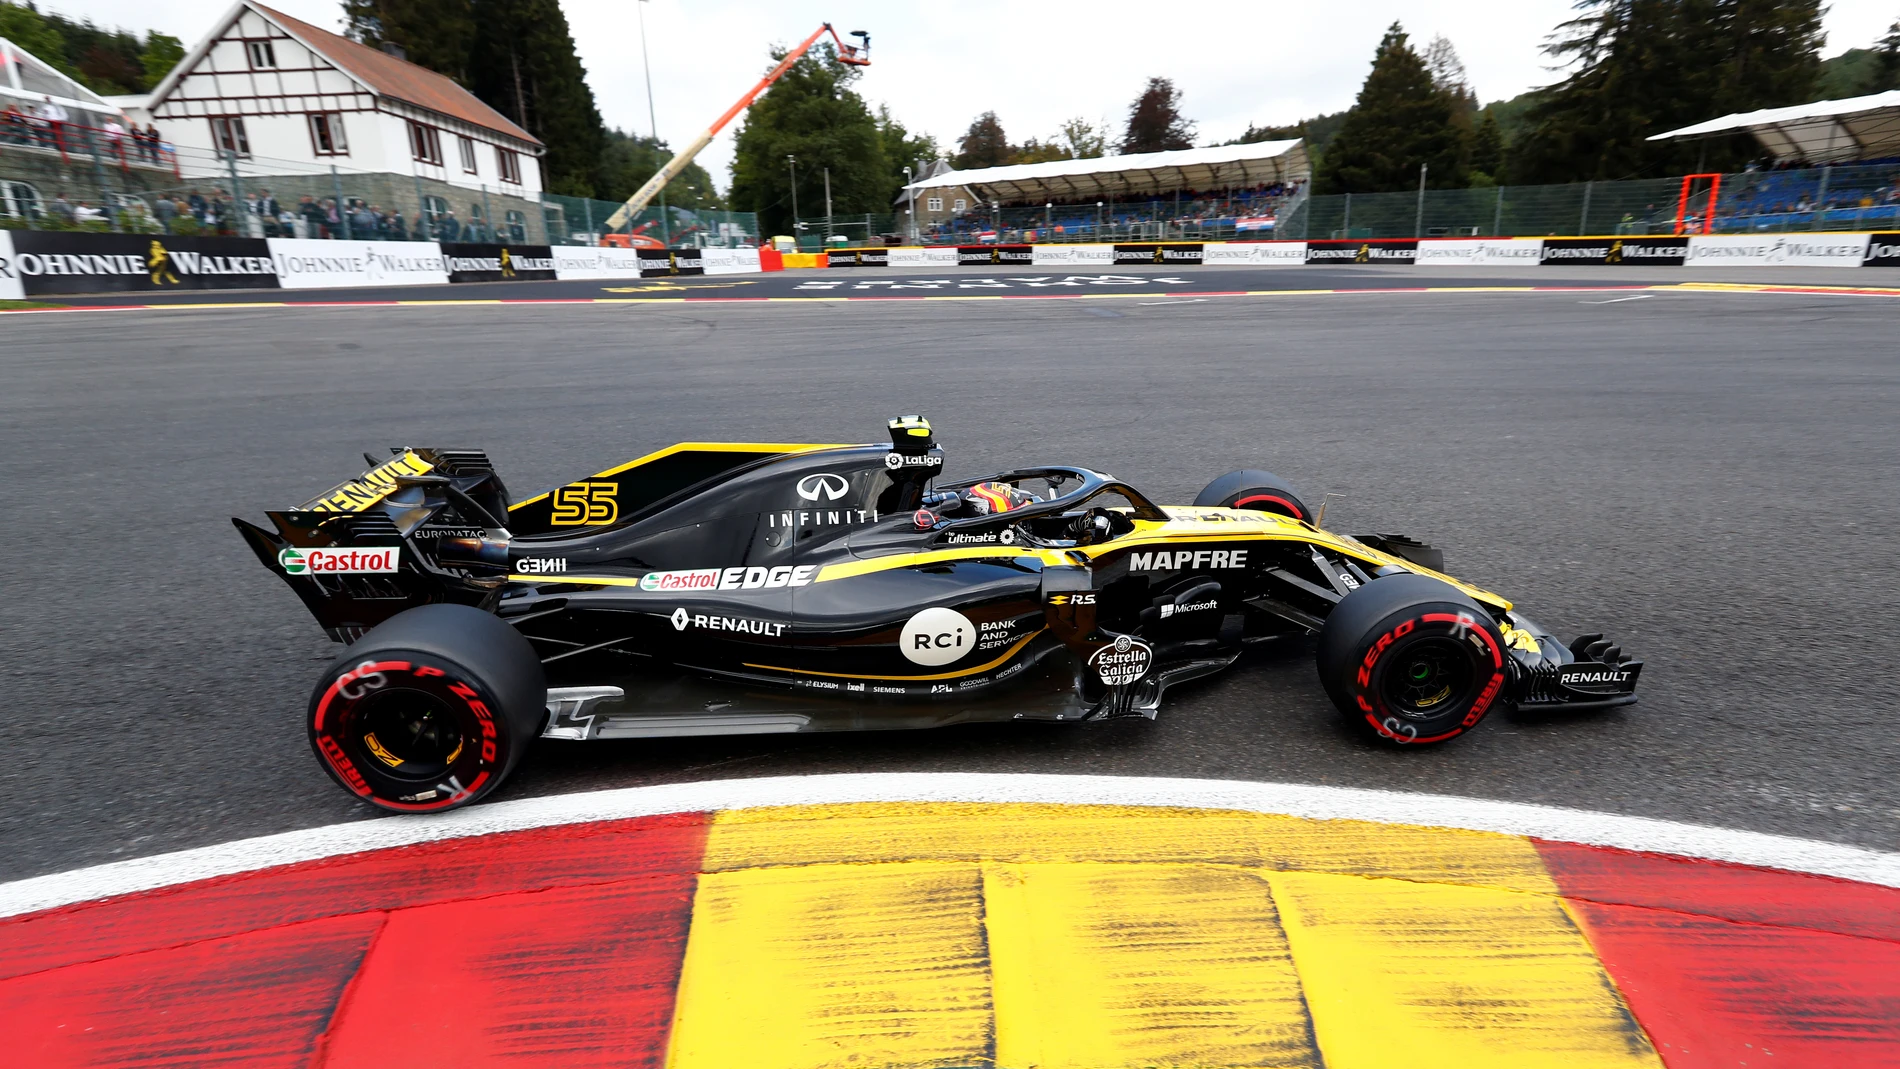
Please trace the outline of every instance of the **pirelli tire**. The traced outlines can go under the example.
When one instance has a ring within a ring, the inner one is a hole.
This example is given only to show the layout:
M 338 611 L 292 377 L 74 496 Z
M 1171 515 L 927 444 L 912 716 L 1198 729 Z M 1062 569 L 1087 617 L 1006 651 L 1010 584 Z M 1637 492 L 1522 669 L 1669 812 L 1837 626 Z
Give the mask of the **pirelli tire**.
M 1512 670 L 1501 633 L 1491 616 L 1455 586 L 1433 577 L 1405 573 L 1383 576 L 1353 591 L 1330 612 L 1320 633 L 1316 659 L 1321 680 L 1333 702 L 1357 728 L 1380 741 L 1405 746 L 1442 743 L 1469 731 L 1508 700 Z
M 1269 472 L 1257 470 L 1243 470 L 1229 473 L 1210 482 L 1195 498 L 1194 505 L 1198 507 L 1220 507 L 1246 509 L 1276 513 L 1309 523 L 1313 521 L 1314 515 L 1291 485 L 1285 480 Z
M 326 669 L 311 696 L 307 725 L 313 750 L 325 771 L 345 789 L 376 806 L 396 812 L 442 811 L 473 803 L 493 791 L 509 775 L 540 728 L 545 712 L 546 684 L 539 658 L 524 636 L 492 614 L 468 606 L 433 604 L 408 609 L 369 631 Z

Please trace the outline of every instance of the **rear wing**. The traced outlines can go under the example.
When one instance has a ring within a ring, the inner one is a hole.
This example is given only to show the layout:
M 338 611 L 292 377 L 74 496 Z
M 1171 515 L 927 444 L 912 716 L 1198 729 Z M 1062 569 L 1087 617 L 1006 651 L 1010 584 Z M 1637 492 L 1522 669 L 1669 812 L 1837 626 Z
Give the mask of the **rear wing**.
M 349 642 L 396 613 L 421 604 L 451 602 L 491 609 L 505 580 L 505 568 L 491 569 L 469 560 L 444 561 L 442 552 L 447 546 L 506 541 L 507 492 L 486 454 L 478 450 L 402 447 L 382 462 L 365 453 L 368 470 L 290 509 L 266 512 L 270 529 L 233 517 L 233 523 L 262 564 L 287 583 L 334 641 Z

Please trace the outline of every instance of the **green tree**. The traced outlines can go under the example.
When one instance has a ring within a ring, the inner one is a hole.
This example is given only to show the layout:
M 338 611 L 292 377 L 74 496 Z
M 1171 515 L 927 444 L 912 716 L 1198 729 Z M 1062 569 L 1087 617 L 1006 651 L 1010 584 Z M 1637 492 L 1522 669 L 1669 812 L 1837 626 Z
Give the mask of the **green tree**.
M 1890 28 L 1888 34 L 1878 43 L 1876 77 L 1871 92 L 1900 89 L 1900 20 L 1896 20 Z
M 1427 184 L 1434 188 L 1459 188 L 1466 185 L 1469 146 L 1454 118 L 1455 98 L 1435 85 L 1427 65 L 1411 47 L 1404 29 L 1394 22 L 1378 46 L 1370 72 L 1352 108 L 1322 156 L 1315 173 L 1317 193 L 1382 192 L 1417 188 L 1421 165 L 1428 167 Z
M 1737 169 L 1762 151 L 1747 135 L 1693 142 L 1648 142 L 1647 136 L 1729 113 L 1799 103 L 1811 99 L 1819 69 L 1820 0 L 1583 0 L 1581 16 L 1561 24 L 1545 51 L 1576 69 L 1560 83 L 1540 91 L 1525 117 L 1530 129 L 1512 142 L 1509 169 L 1514 182 L 1555 182 L 1661 176 L 1697 170 Z
M 470 91 L 546 143 L 544 165 L 549 189 L 557 194 L 595 196 L 605 140 L 604 127 L 558 0 L 474 0 L 477 33 L 469 67 Z
M 1505 144 L 1496 115 L 1487 110 L 1478 124 L 1473 137 L 1469 161 L 1472 181 L 1478 184 L 1494 184 L 1497 177 L 1501 172 L 1505 153 Z
M 935 138 L 927 134 L 912 135 L 890 112 L 888 106 L 880 104 L 876 113 L 876 124 L 883 155 L 894 175 L 902 175 L 907 168 L 914 174 L 920 172 L 942 154 Z
M 605 131 L 604 147 L 596 196 L 605 200 L 623 201 L 630 197 L 674 155 L 674 151 L 664 139 L 657 141 L 650 136 L 626 133 L 616 129 Z M 723 209 L 724 203 L 706 170 L 694 161 L 667 185 L 664 192 L 669 207 L 696 209 Z
M 737 133 L 732 171 L 731 201 L 736 208 L 758 212 L 766 233 L 792 233 L 792 188 L 787 156 L 796 157 L 798 211 L 808 222 L 822 217 L 824 210 L 824 172 L 829 169 L 833 212 L 839 217 L 891 211 L 891 203 L 902 182 L 901 170 L 891 168 L 875 115 L 851 86 L 861 69 L 837 62 L 835 49 L 828 44 L 801 57 L 749 110 Z M 775 48 L 772 63 L 781 61 L 787 51 Z
M 1151 77 L 1143 91 L 1130 106 L 1120 152 L 1129 154 L 1192 148 L 1193 124 L 1184 118 L 1179 109 L 1181 94 L 1169 78 Z
M 1046 141 L 1030 138 L 1021 145 L 1016 146 L 1008 161 L 1013 164 L 1025 164 L 1056 161 L 1072 158 L 1066 146 L 1053 139 Z
M 69 76 L 79 75 L 67 59 L 64 39 L 54 27 L 33 8 L 0 1 L 0 37 L 5 37 L 19 47 Z
M 179 39 L 162 33 L 154 32 L 148 34 L 145 46 L 139 57 L 142 76 L 141 90 L 152 90 L 184 58 L 185 52 Z
M 601 184 L 606 133 L 558 0 L 345 0 L 346 33 L 371 47 L 396 46 L 409 61 L 449 77 L 546 144 L 543 162 L 549 191 L 574 196 L 594 196 Z
M 346 35 L 372 47 L 396 46 L 407 60 L 448 77 L 467 88 L 471 88 L 470 66 L 478 34 L 474 0 L 343 0 Z
M 960 170 L 1000 166 L 1008 163 L 1016 151 L 1010 144 L 994 111 L 986 111 L 977 117 L 959 141 L 959 152 L 952 160 L 952 165 Z
M 1102 128 L 1080 116 L 1065 121 L 1061 127 L 1061 139 L 1068 154 L 1065 158 L 1078 159 L 1099 158 L 1107 154 L 1107 142 L 1106 135 Z

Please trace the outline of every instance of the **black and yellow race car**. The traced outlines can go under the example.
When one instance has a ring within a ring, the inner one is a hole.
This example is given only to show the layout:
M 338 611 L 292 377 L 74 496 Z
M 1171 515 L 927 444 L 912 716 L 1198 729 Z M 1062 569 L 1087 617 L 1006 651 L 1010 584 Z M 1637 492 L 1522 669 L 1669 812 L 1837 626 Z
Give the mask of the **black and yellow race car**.
M 569 740 L 931 727 L 984 720 L 1082 721 L 1155 715 L 1171 685 L 1227 669 L 1253 644 L 1316 632 L 1319 675 L 1338 709 L 1371 736 L 1399 745 L 1442 743 L 1504 706 L 1586 707 L 1629 704 L 1642 665 L 1597 634 L 1561 643 L 1495 594 L 1443 574 L 1439 551 L 1399 535 L 1334 535 L 1287 483 L 1263 471 L 1237 471 L 1212 481 L 1190 506 L 1160 506 L 1124 482 L 1085 467 L 1048 465 L 947 482 L 929 422 L 910 415 L 889 421 L 890 445 L 682 443 L 523 500 L 513 500 L 483 452 L 410 447 L 296 509 L 267 513 L 273 529 L 233 520 L 261 561 L 290 585 L 332 638 L 349 645 L 318 681 L 309 705 L 309 737 L 326 771 L 356 795 L 390 810 L 439 810 L 471 802 L 497 787 L 535 737 Z

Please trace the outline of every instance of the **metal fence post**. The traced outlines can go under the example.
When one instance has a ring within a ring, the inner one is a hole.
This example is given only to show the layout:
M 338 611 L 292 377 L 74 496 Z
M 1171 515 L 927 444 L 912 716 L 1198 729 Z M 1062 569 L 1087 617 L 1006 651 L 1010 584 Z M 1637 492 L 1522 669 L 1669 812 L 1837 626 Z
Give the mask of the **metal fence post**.
M 1417 201 L 1417 206 L 1415 220 L 1415 238 L 1423 238 L 1423 217 L 1428 164 L 1421 162 Z
M 1342 224 L 1343 232 L 1341 236 L 1348 239 L 1352 238 L 1351 217 L 1351 201 L 1352 195 L 1349 191 L 1345 194 L 1344 207 L 1344 216 Z
M 1496 203 L 1494 215 L 1493 237 L 1501 237 L 1501 225 L 1502 207 L 1504 196 L 1504 186 L 1498 185 L 1496 193 Z
M 1824 165 L 1818 190 L 1811 230 L 1821 230 L 1826 208 L 1826 204 L 1832 169 L 1831 165 Z
M 233 228 L 235 236 L 249 236 L 237 233 L 236 214 L 242 210 L 242 196 L 241 181 L 237 167 L 237 154 L 234 149 L 227 158 L 232 186 L 232 193 Z
M 482 186 L 484 213 L 484 224 L 487 240 L 493 242 L 498 233 L 492 211 L 492 206 L 485 182 Z
M 582 198 L 585 222 L 585 231 L 588 235 L 590 243 L 597 241 L 594 237 L 594 226 L 592 214 L 592 198 Z
M 412 175 L 418 199 L 418 209 L 416 219 L 416 224 L 412 231 L 416 240 L 434 240 L 434 228 L 429 220 L 419 175 Z
M 332 164 L 331 169 L 333 181 L 333 191 L 337 207 L 337 211 L 345 240 L 353 240 L 353 236 L 349 213 L 340 182 L 340 178 L 336 165 Z
M 1578 236 L 1583 236 L 1588 234 L 1587 221 L 1594 181 L 1586 181 L 1579 222 Z

